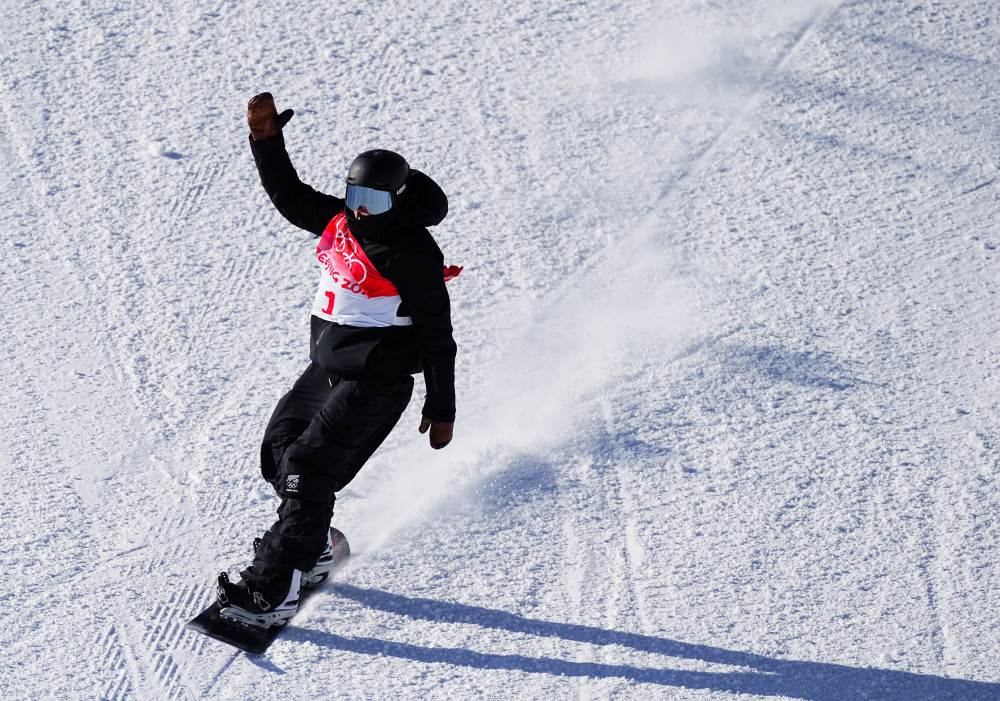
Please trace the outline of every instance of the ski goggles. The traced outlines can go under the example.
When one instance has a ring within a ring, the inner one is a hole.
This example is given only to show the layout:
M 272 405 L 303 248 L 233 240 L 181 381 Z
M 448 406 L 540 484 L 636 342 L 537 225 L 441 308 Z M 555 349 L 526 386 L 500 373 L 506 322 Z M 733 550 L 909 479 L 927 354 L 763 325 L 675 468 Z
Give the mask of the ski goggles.
M 370 215 L 382 214 L 390 210 L 392 206 L 392 192 L 380 190 L 362 186 L 348 184 L 346 192 L 346 206 L 352 211 L 356 211 L 362 208 Z

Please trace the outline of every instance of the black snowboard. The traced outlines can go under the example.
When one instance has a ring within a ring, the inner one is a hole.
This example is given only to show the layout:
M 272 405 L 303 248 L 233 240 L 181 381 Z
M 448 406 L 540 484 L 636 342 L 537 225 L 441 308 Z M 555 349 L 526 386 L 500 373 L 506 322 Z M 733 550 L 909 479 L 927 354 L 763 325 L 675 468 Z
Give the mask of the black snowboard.
M 280 633 L 288 624 L 263 628 L 246 624 L 222 617 L 215 602 L 188 623 L 185 627 L 213 638 L 251 654 L 256 655 L 264 653 Z M 350 558 L 350 548 L 347 540 L 343 533 L 333 527 L 331 531 L 334 544 L 334 567 L 327 579 L 343 567 Z M 318 585 L 300 590 L 299 603 L 300 610 L 305 600 L 323 584 L 326 580 Z

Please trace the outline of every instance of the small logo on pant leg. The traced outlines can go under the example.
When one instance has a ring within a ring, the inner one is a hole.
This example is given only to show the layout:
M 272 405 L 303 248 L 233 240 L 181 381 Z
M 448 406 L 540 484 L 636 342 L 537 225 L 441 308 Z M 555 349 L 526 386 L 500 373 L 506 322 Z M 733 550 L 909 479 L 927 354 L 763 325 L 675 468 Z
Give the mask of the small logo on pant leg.
M 291 492 L 298 492 L 299 488 L 299 475 L 289 475 L 286 479 L 286 491 Z

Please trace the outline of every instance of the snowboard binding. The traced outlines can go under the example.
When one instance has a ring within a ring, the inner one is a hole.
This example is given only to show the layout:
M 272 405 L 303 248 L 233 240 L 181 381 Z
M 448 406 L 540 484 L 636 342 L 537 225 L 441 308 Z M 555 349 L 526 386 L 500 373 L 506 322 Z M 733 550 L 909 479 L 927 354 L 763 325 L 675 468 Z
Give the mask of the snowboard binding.
M 241 580 L 236 583 L 231 582 L 226 572 L 221 572 L 218 579 L 217 604 L 221 617 L 247 625 L 265 628 L 284 625 L 294 614 L 298 607 L 299 590 L 301 583 L 301 571 L 294 570 L 288 593 L 280 604 L 276 606 L 269 602 L 261 592 L 251 590 L 248 584 Z

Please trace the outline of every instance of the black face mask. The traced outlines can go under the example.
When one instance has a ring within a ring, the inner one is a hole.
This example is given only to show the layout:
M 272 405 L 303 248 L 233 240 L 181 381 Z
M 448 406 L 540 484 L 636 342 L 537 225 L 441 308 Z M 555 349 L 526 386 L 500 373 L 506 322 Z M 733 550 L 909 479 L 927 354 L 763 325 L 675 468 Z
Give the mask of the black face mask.
M 380 243 L 388 242 L 400 234 L 405 228 L 405 219 L 402 215 L 402 207 L 398 204 L 390 210 L 382 214 L 357 218 L 352 210 L 344 208 L 349 229 L 354 236 L 369 242 Z
M 354 212 L 345 206 L 345 212 L 349 229 L 355 237 L 374 243 L 387 243 L 404 232 L 408 227 L 412 227 L 413 223 L 410 216 L 411 210 L 412 192 L 407 179 L 407 188 L 400 194 L 394 194 L 392 208 L 381 214 L 364 216 L 360 218 L 356 217 Z

